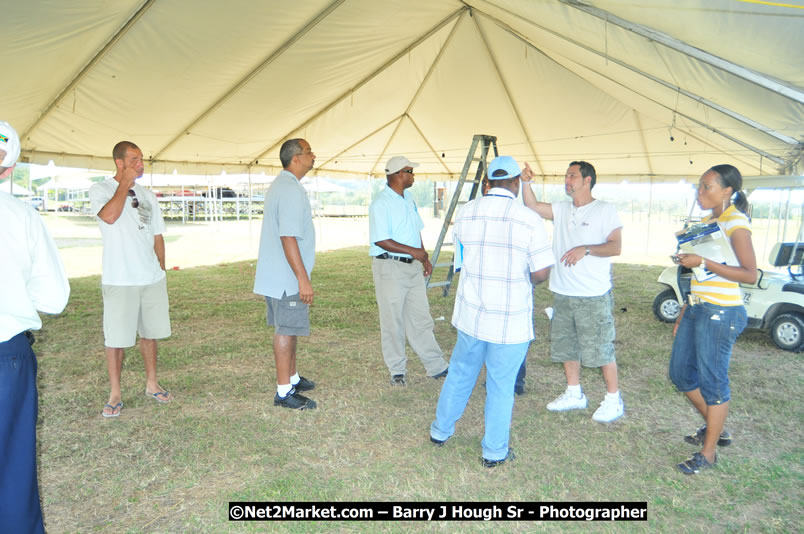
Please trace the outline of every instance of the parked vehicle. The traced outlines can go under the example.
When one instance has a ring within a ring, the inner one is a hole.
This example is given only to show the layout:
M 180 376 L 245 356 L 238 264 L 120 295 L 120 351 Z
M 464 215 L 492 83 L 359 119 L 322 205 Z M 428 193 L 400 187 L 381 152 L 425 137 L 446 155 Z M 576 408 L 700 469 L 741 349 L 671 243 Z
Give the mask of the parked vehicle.
M 169 196 L 174 196 L 187 197 L 196 196 L 196 193 L 190 190 L 184 189 L 185 190 L 180 190 L 172 191 L 167 195 Z
M 796 352 L 804 352 L 804 277 L 802 273 L 804 266 L 804 243 L 792 242 L 779 243 L 772 249 L 769 260 L 774 267 L 787 268 L 787 272 L 764 271 L 760 269 L 756 284 L 740 284 L 748 317 L 747 328 L 768 331 L 775 344 L 781 349 Z M 692 271 L 680 266 L 672 266 L 664 270 L 657 281 L 665 287 L 655 298 L 653 304 L 653 312 L 659 320 L 671 323 L 676 321 L 680 312 L 684 296 L 688 294 Z
M 219 187 L 213 189 L 211 196 L 218 199 L 225 198 L 235 198 L 238 196 L 235 191 L 228 187 Z M 204 191 L 201 195 L 205 197 L 210 196 L 208 191 Z
M 38 196 L 32 196 L 29 201 L 33 208 L 39 211 L 44 211 L 46 208 L 45 200 L 44 197 Z

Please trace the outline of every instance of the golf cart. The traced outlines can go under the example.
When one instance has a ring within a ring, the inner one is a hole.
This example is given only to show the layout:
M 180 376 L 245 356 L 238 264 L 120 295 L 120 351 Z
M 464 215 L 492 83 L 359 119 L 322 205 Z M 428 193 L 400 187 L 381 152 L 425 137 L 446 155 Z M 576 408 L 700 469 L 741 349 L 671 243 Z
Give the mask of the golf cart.
M 758 278 L 755 284 L 740 284 L 748 317 L 747 328 L 768 330 L 775 344 L 781 349 L 796 352 L 804 352 L 804 277 L 802 273 L 804 265 L 804 243 L 797 241 L 779 243 L 772 249 L 769 260 L 770 264 L 778 268 L 786 267 L 787 273 L 758 270 Z M 688 295 L 692 274 L 691 270 L 680 266 L 672 266 L 664 270 L 657 281 L 665 287 L 654 299 L 653 308 L 654 313 L 659 320 L 670 323 L 675 322 L 679 315 L 684 295 Z

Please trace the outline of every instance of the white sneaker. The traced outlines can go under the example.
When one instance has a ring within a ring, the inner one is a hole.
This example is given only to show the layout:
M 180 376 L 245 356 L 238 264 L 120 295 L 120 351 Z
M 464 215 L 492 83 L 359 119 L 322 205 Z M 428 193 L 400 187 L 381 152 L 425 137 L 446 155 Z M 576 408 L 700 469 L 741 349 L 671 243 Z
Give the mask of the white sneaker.
M 624 415 L 624 403 L 620 395 L 616 400 L 605 397 L 598 408 L 593 414 L 592 419 L 597 422 L 604 423 L 609 423 L 618 419 Z
M 553 401 L 546 405 L 549 411 L 557 411 L 559 412 L 580 409 L 584 409 L 587 407 L 588 401 L 582 390 L 581 393 L 581 397 L 572 396 L 568 390 L 565 390 L 565 392 Z

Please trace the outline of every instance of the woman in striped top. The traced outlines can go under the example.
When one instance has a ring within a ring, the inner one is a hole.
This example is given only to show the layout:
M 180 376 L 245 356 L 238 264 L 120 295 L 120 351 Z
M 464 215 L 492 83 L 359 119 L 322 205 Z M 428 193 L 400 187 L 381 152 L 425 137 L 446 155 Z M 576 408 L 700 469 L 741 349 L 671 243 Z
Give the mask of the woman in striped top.
M 717 460 L 716 445 L 724 446 L 731 443 L 731 436 L 724 429 L 730 398 L 728 368 L 733 344 L 746 325 L 747 317 L 738 283 L 755 283 L 757 278 L 756 259 L 752 243 L 747 198 L 742 190 L 742 177 L 738 169 L 730 165 L 717 165 L 705 172 L 700 178 L 697 197 L 698 204 L 704 210 L 711 210 L 711 214 L 705 221 L 717 221 L 727 234 L 739 264 L 735 266 L 722 264 L 695 254 L 678 254 L 679 264 L 687 268 L 702 267 L 716 276 L 701 282 L 692 280 L 689 306 L 685 304 L 679 317 L 669 367 L 671 381 L 685 394 L 706 421 L 696 432 L 685 437 L 685 441 L 697 445 L 702 445 L 702 449 L 677 467 L 685 474 L 698 474 L 701 470 L 714 466 Z

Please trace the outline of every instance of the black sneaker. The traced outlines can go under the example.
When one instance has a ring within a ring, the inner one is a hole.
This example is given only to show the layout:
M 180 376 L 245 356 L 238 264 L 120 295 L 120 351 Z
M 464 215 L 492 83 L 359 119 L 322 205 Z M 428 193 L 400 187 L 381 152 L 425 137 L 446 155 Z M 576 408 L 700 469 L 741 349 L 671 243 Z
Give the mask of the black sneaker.
M 310 409 L 315 409 L 316 405 L 315 401 L 297 393 L 293 388 L 286 397 L 281 397 L 276 393 L 274 400 L 274 405 L 286 408 L 301 410 Z
M 435 446 L 439 446 L 440 447 L 444 445 L 446 441 L 447 440 L 439 440 L 431 436 L 430 435 L 430 440 Z
M 513 461 L 515 458 L 515 454 L 512 448 L 509 447 L 508 453 L 505 458 L 498 460 L 489 460 L 483 457 L 483 466 L 487 468 L 493 468 L 498 466 L 509 461 Z
M 525 392 L 525 391 L 524 387 L 518 387 L 520 388 L 515 387 L 514 391 L 516 395 L 520 396 L 524 394 Z
M 446 369 L 439 373 L 435 375 L 432 375 L 431 378 L 436 379 L 445 378 L 448 374 L 448 366 Z
M 678 464 L 678 469 L 683 473 L 688 475 L 697 474 L 701 471 L 707 469 L 714 467 L 717 463 L 717 457 L 716 455 L 714 461 L 710 463 L 703 455 L 696 451 L 691 458 L 682 463 Z
M 685 442 L 698 446 L 703 446 L 707 426 L 704 424 L 695 432 L 684 437 Z M 729 432 L 725 430 L 723 430 L 718 440 L 717 445 L 722 447 L 729 446 L 732 442 L 732 438 Z
M 401 387 L 405 387 L 406 386 L 406 382 L 405 375 L 403 374 L 396 374 L 391 377 L 390 384 L 393 386 Z
M 315 383 L 312 381 L 300 376 L 298 384 L 293 384 L 294 389 L 299 392 L 311 390 L 315 388 Z

